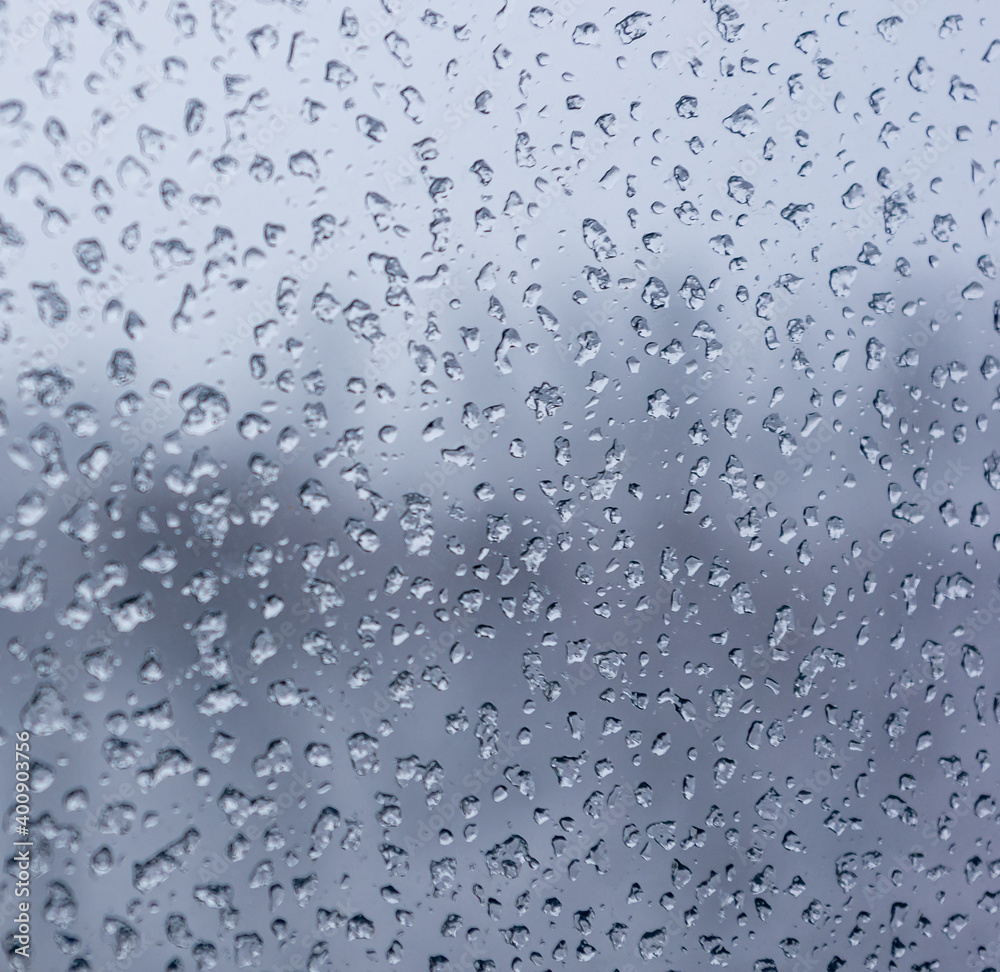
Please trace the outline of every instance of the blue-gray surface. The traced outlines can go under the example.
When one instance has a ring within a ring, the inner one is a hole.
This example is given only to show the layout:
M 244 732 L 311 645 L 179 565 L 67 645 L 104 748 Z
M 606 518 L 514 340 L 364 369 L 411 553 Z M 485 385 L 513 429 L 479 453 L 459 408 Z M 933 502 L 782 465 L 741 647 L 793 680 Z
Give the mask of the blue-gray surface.
M 988 969 L 997 964 L 1000 870 L 992 747 L 1000 718 L 995 635 L 1000 604 L 997 320 L 1000 9 L 985 0 L 880 0 L 850 8 L 809 0 L 663 0 L 644 11 L 580 0 L 528 5 L 283 2 L 0 3 L 0 429 L 0 675 L 0 782 L 5 810 L 0 934 L 12 969 L 29 967 L 15 950 L 15 732 L 31 732 L 31 967 L 43 970 L 309 969 L 552 970 L 590 960 L 598 970 Z

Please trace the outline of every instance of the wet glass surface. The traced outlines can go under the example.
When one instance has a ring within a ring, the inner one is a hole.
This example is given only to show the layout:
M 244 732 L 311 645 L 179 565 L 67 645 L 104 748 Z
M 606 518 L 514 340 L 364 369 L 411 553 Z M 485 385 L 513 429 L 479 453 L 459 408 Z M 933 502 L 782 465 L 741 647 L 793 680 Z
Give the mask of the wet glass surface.
M 31 959 L 40 970 L 411 969 L 452 972 L 573 968 L 683 972 L 715 966 L 765 971 L 993 969 L 999 956 L 1000 859 L 992 756 L 1000 715 L 997 669 L 1000 355 L 996 254 L 1000 13 L 987 3 L 902 0 L 845 8 L 800 0 L 678 0 L 643 11 L 572 0 L 546 5 L 259 2 L 29 4 L 0 4 L 0 495 L 0 778 L 6 786 L 0 932 L 11 969 L 30 967 L 17 949 L 15 734 L 30 732 Z

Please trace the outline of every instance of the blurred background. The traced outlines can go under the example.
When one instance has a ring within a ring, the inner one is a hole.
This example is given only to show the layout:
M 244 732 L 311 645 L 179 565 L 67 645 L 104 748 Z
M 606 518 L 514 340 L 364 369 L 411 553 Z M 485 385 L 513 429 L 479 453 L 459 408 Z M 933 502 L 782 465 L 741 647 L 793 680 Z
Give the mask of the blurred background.
M 33 959 L 39 969 L 344 968 L 549 969 L 591 960 L 603 970 L 752 965 L 755 971 L 996 965 L 999 862 L 991 753 L 999 690 L 990 645 L 1000 602 L 992 492 L 1000 486 L 996 445 L 995 103 L 1000 30 L 987 4 L 908 0 L 860 7 L 681 0 L 644 11 L 578 2 L 427 9 L 382 3 L 99 3 L 3 5 L 0 231 L 2 462 L 0 748 L 13 781 L 13 733 L 32 731 Z M 7 960 L 15 970 L 13 862 L 7 850 L 2 902 Z

